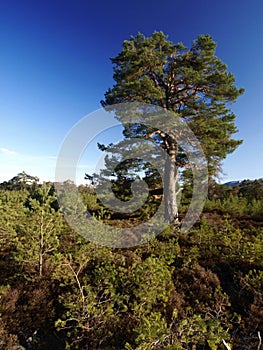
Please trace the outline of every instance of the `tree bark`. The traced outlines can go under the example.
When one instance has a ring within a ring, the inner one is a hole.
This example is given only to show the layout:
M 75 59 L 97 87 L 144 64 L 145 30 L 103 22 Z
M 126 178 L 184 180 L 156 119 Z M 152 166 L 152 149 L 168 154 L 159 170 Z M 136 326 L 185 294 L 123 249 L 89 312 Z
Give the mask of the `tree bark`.
M 169 221 L 170 223 L 174 223 L 178 222 L 178 209 L 176 195 L 176 184 L 177 180 L 178 172 L 176 164 L 176 158 L 177 146 L 176 142 L 169 142 L 169 146 L 167 150 L 167 153 L 165 167 L 164 199 L 165 209 L 165 220 Z

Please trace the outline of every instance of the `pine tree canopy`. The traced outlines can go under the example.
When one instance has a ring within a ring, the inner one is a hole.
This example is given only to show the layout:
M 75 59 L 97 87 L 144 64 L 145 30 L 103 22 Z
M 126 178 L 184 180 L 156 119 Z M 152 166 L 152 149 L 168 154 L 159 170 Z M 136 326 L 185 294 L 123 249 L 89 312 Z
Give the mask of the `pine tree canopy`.
M 215 55 L 216 44 L 210 35 L 199 35 L 197 39 L 193 41 L 191 48 L 187 49 L 182 43 L 173 44 L 163 32 L 154 32 L 149 38 L 140 33 L 123 42 L 122 50 L 116 57 L 111 59 L 114 66 L 114 86 L 105 92 L 105 99 L 101 102 L 104 107 L 122 102 L 135 101 L 156 105 L 173 112 L 186 122 L 200 141 L 204 152 L 207 158 L 210 175 L 217 175 L 220 169 L 221 163 L 228 153 L 233 152 L 242 141 L 233 139 L 232 135 L 238 131 L 234 123 L 235 115 L 229 107 L 245 91 L 236 87 L 234 75 L 228 71 L 227 66 Z M 123 135 L 130 137 L 146 136 L 147 132 L 144 126 L 127 125 Z M 155 139 L 161 143 L 162 139 L 160 130 L 148 130 Z

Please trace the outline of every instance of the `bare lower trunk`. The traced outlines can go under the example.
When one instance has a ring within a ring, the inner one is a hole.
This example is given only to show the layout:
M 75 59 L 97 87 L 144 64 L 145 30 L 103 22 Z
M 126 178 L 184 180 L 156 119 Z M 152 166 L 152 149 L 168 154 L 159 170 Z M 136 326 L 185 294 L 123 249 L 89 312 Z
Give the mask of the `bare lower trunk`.
M 165 177 L 164 192 L 165 214 L 165 219 L 171 223 L 178 222 L 178 211 L 176 195 L 177 170 L 176 161 L 176 152 L 177 148 L 175 143 L 171 144 L 167 153 L 168 153 L 166 160 L 165 169 Z

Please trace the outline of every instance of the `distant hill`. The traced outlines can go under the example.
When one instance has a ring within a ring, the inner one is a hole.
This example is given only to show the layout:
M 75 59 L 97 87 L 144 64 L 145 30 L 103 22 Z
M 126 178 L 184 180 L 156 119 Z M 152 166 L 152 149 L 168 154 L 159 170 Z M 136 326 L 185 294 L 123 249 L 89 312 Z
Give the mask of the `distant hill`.
M 227 182 L 223 184 L 224 186 L 229 187 L 235 187 L 240 185 L 249 186 L 256 184 L 261 185 L 263 186 L 263 178 L 259 178 L 261 179 L 252 180 L 246 179 L 248 180 L 240 180 Z
M 239 180 L 237 181 L 232 181 L 224 183 L 223 185 L 227 187 L 235 187 L 241 184 L 242 184 L 243 181 Z

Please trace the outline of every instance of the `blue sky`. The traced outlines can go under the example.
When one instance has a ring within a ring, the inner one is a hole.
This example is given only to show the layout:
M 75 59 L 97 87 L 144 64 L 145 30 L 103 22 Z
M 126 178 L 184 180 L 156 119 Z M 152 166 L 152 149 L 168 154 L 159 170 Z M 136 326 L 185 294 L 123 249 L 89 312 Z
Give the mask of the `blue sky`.
M 100 101 L 108 87 L 113 86 L 111 58 L 120 53 L 122 41 L 140 32 L 148 36 L 155 30 L 162 30 L 174 42 L 183 42 L 187 47 L 200 34 L 210 33 L 218 44 L 217 56 L 225 62 L 236 78 L 237 87 L 245 87 L 246 93 L 231 107 L 237 116 L 236 123 L 239 131 L 234 137 L 244 139 L 243 144 L 224 161 L 222 181 L 263 177 L 262 146 L 263 122 L 261 105 L 263 98 L 263 44 L 263 2 L 259 0 L 246 1 L 226 0 L 218 1 L 204 0 L 200 1 L 166 0 L 159 2 L 144 0 L 128 2 L 118 1 L 58 0 L 35 1 L 22 0 L 0 1 L 0 116 L 1 120 L 0 137 L 0 182 L 10 179 L 23 170 L 44 180 L 54 180 L 56 158 L 63 140 L 73 125 L 86 115 L 100 108 Z M 89 161 L 88 167 L 92 167 L 98 153 L 94 150 L 85 156 Z M 110 139 L 111 135 L 107 134 L 106 139 Z

